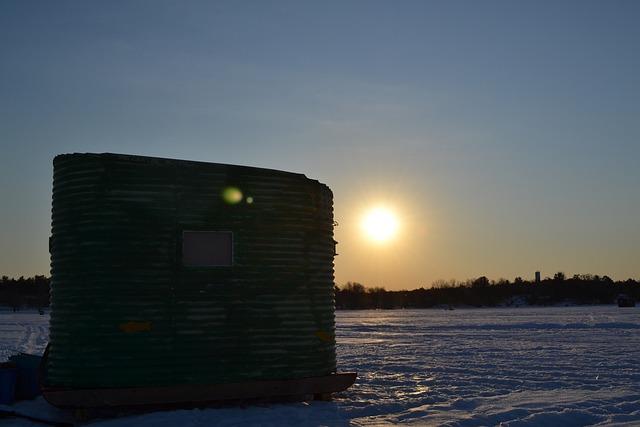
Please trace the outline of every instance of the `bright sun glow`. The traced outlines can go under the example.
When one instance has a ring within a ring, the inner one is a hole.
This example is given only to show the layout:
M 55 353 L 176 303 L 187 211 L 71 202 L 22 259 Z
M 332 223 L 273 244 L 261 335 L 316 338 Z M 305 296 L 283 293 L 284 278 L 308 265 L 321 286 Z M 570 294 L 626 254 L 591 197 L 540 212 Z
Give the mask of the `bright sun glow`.
M 398 226 L 398 221 L 393 212 L 386 208 L 382 207 L 376 207 L 367 212 L 362 222 L 362 227 L 367 236 L 372 240 L 379 243 L 383 243 L 389 241 L 397 234 Z

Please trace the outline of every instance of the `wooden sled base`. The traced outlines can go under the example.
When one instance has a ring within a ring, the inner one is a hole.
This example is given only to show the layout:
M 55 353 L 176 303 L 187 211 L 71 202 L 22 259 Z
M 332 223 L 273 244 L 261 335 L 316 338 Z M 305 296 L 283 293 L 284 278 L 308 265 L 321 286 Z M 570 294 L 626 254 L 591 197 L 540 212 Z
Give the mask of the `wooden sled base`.
M 205 385 L 187 385 L 160 387 L 122 388 L 100 389 L 67 389 L 43 388 L 42 392 L 45 399 L 54 406 L 70 408 L 99 408 L 166 405 L 194 405 L 215 402 L 234 400 L 269 399 L 303 396 L 312 396 L 316 399 L 323 400 L 329 400 L 332 393 L 345 390 L 355 382 L 356 373 L 339 373 L 326 376 L 286 380 L 252 381 L 227 384 Z

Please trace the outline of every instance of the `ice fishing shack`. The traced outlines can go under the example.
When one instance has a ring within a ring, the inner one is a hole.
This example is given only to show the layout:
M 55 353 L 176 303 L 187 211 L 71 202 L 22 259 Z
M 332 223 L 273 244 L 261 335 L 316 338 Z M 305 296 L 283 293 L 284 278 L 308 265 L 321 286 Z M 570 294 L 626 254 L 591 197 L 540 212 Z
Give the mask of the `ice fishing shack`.
M 335 251 L 332 193 L 328 187 L 301 174 L 251 167 L 115 154 L 66 154 L 55 157 L 52 200 L 50 344 L 45 356 L 43 395 L 56 406 L 89 407 L 197 402 L 260 397 L 312 395 L 319 397 L 348 388 L 355 381 L 355 373 L 336 373 L 333 260 Z

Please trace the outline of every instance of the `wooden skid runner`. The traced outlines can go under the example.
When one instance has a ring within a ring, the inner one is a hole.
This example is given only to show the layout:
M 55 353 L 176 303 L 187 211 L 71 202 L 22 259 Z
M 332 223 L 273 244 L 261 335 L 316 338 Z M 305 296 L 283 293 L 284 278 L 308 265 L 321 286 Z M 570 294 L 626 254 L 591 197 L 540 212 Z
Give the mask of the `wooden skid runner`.
M 129 406 L 212 402 L 227 400 L 238 400 L 260 398 L 269 398 L 304 395 L 319 395 L 342 391 L 348 388 L 355 382 L 356 373 L 340 373 L 327 376 L 287 380 L 253 381 L 238 383 L 210 385 L 187 385 L 163 387 L 98 389 L 65 389 L 43 388 L 43 395 L 48 402 L 55 406 L 62 407 L 85 408 L 122 407 Z

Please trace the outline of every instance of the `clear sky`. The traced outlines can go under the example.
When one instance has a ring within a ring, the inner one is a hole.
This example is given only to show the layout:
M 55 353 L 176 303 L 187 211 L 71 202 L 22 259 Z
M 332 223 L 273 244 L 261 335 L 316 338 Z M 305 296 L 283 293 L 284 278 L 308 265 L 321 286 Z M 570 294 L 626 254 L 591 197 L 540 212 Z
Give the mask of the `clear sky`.
M 435 279 L 532 276 L 534 271 L 606 274 L 620 280 L 640 275 L 640 1 L 293 1 L 289 2 L 135 1 L 19 1 L 0 1 L 0 275 L 48 274 L 52 159 L 59 152 L 116 152 L 258 166 L 300 172 L 326 183 L 334 190 L 338 248 L 335 280 L 340 284 L 350 280 L 393 289 L 427 286 Z M 387 244 L 373 244 L 359 228 L 365 211 L 384 204 L 398 216 L 399 234 Z

